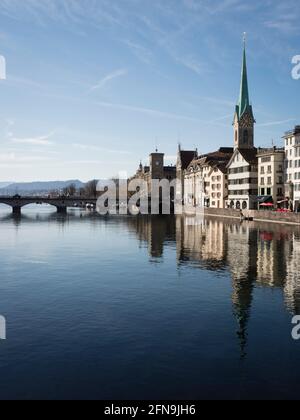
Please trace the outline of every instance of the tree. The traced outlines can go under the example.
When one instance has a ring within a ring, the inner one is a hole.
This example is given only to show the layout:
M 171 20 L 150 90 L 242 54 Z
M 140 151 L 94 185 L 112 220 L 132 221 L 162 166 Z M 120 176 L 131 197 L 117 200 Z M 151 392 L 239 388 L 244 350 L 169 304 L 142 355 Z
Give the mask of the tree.
M 85 196 L 88 198 L 97 198 L 98 195 L 97 190 L 98 181 L 96 180 L 91 180 L 93 181 L 89 181 L 85 186 L 84 190 L 85 192 Z
M 75 196 L 77 191 L 76 186 L 73 182 L 72 184 L 68 185 L 67 187 L 63 189 L 63 195 L 70 197 L 74 197 Z

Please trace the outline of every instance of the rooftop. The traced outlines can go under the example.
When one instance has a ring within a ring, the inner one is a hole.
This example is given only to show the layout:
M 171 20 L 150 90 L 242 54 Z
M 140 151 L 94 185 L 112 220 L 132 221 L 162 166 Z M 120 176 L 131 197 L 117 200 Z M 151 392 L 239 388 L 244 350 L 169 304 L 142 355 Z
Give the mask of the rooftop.
M 182 168 L 183 170 L 187 169 L 189 165 L 195 157 L 197 153 L 196 151 L 181 151 L 180 149 L 180 157 Z
M 208 165 L 218 167 L 222 170 L 221 167 L 224 168 L 230 160 L 234 152 L 234 148 L 220 148 L 219 150 L 214 152 L 199 156 L 199 157 L 195 158 L 191 161 L 190 165 Z
M 257 157 L 258 149 L 254 148 L 252 149 L 238 149 L 240 153 L 243 157 L 248 163 L 257 163 Z
M 300 134 L 300 125 L 296 125 L 298 126 L 295 126 L 295 128 L 289 131 L 285 132 L 285 134 L 283 138 L 284 138 Z
M 285 153 L 285 148 L 279 148 L 275 146 L 271 148 L 258 148 L 257 153 L 258 156 L 267 155 L 278 153 Z

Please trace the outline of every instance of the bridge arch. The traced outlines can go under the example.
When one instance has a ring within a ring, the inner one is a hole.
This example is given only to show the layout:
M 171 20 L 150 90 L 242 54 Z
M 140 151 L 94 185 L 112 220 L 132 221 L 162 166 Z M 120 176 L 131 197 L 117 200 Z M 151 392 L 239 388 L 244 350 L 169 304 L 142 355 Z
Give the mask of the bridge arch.
M 57 212 L 62 213 L 66 213 L 67 211 L 67 204 L 62 200 L 58 201 L 60 202 L 56 202 L 46 199 L 25 199 L 27 198 L 21 199 L 1 199 L 0 197 L 0 204 L 3 205 L 7 206 L 12 208 L 14 214 L 21 214 L 21 210 L 25 207 L 31 205 L 48 205 L 57 209 Z
M 13 213 L 20 214 L 22 208 L 29 205 L 34 204 L 40 205 L 45 204 L 52 206 L 56 208 L 58 213 L 66 213 L 68 207 L 84 207 L 89 204 L 94 206 L 96 209 L 97 198 L 71 197 L 58 197 L 54 198 L 46 197 L 22 197 L 18 195 L 12 197 L 0 196 L 0 204 L 4 204 L 11 207 L 13 209 Z

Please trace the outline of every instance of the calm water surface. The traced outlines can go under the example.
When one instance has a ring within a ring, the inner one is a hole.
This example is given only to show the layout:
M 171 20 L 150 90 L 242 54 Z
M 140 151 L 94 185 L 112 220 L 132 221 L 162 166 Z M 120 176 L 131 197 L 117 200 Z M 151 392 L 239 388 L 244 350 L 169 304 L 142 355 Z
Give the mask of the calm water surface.
M 13 218 L 5 208 L 0 210 L 0 314 L 7 318 L 7 341 L 0 341 L 0 398 L 137 399 L 272 398 L 300 398 L 300 343 L 291 339 L 291 319 L 294 314 L 300 314 L 300 229 L 295 227 L 234 222 L 215 219 L 197 220 L 190 218 L 161 217 L 104 219 L 94 215 L 72 211 L 66 216 L 58 216 L 45 208 L 27 208 L 21 218 Z

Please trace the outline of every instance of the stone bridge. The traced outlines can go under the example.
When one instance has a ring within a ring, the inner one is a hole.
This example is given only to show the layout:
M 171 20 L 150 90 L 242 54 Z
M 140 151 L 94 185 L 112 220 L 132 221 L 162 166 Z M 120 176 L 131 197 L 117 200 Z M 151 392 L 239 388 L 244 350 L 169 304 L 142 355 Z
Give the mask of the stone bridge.
M 39 205 L 46 204 L 56 207 L 58 213 L 67 213 L 67 208 L 76 207 L 85 207 L 88 205 L 92 205 L 96 208 L 97 199 L 95 198 L 71 197 L 59 197 L 55 198 L 43 197 L 23 197 L 19 196 L 9 197 L 0 197 L 0 204 L 4 204 L 10 206 L 13 210 L 13 214 L 20 214 L 23 207 L 31 204 L 35 204 Z

